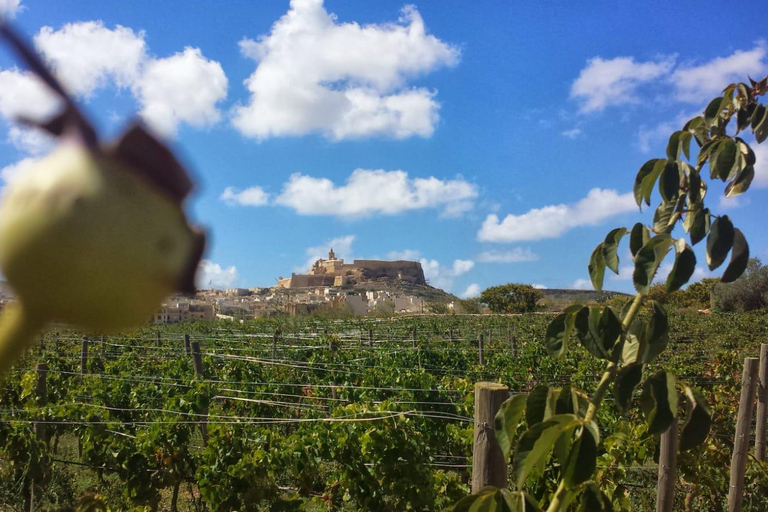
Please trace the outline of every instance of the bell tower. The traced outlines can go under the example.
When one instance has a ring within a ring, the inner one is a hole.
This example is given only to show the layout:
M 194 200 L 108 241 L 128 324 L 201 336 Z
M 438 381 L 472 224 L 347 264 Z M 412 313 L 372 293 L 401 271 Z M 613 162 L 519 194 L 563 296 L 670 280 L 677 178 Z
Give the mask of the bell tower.
M 336 259 L 335 254 L 332 248 L 331 248 L 329 252 L 328 259 L 330 260 L 334 260 Z

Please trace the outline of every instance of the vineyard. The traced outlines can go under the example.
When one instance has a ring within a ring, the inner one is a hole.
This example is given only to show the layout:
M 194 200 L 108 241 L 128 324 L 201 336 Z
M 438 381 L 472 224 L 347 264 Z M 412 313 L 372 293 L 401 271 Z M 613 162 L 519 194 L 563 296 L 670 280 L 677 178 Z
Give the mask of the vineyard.
M 70 510 L 73 502 L 95 511 L 103 502 L 112 509 L 183 510 L 446 510 L 469 493 L 473 428 L 473 387 L 479 381 L 501 382 L 513 392 L 529 391 L 542 383 L 557 386 L 572 384 L 588 391 L 595 388 L 603 366 L 583 350 L 571 350 L 563 361 L 547 357 L 542 341 L 550 315 L 467 317 L 462 316 L 356 320 L 264 320 L 243 325 L 199 323 L 146 329 L 130 335 L 86 338 L 67 331 L 48 331 L 5 381 L 0 400 L 0 509 L 30 510 L 30 503 L 45 510 Z M 768 336 L 768 316 L 742 314 L 708 316 L 672 315 L 668 368 L 682 381 L 700 388 L 713 408 L 713 426 L 706 444 L 679 455 L 675 510 L 724 510 L 743 357 L 755 355 Z M 655 510 L 657 439 L 644 435 L 645 423 L 632 416 L 624 417 L 609 403 L 598 412 L 603 441 L 594 480 L 609 492 L 615 510 Z M 764 510 L 767 474 L 765 465 L 750 462 L 743 510 Z M 558 477 L 548 469 L 528 487 L 531 495 L 542 499 L 554 492 Z

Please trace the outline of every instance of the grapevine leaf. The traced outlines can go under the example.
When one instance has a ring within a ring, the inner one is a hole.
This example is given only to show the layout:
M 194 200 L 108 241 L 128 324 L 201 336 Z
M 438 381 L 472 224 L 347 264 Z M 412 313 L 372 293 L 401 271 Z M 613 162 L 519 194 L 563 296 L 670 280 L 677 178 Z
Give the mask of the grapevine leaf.
M 580 421 L 576 416 L 568 414 L 555 416 L 543 422 L 534 425 L 522 435 L 517 443 L 512 465 L 516 483 L 518 488 L 522 488 L 531 471 L 537 466 L 543 465 L 559 436 L 565 431 L 579 425 Z
M 625 412 L 629 410 L 634 390 L 640 382 L 642 378 L 643 365 L 638 363 L 625 366 L 618 372 L 615 383 L 615 395 L 616 403 L 620 411 Z
M 724 261 L 734 242 L 734 227 L 728 216 L 723 216 L 716 219 L 712 224 L 707 238 L 706 259 L 709 269 L 713 270 L 719 267 Z
M 682 238 L 676 244 L 676 254 L 674 263 L 671 271 L 667 279 L 666 286 L 666 292 L 670 293 L 679 289 L 689 281 L 695 269 L 696 262 L 696 258 L 692 249 L 687 245 Z
M 657 270 L 667 253 L 672 244 L 672 240 L 670 236 L 666 234 L 659 234 L 650 239 L 637 253 L 635 257 L 635 269 L 633 275 L 633 282 L 636 289 L 639 293 L 647 294 L 649 290 L 654 276 Z
M 495 417 L 495 432 L 497 441 L 504 454 L 505 460 L 508 460 L 514 443 L 516 432 L 525 410 L 527 398 L 527 394 L 519 394 L 510 398 L 503 402 Z
M 625 228 L 622 227 L 611 230 L 606 237 L 602 245 L 603 247 L 603 259 L 606 266 L 616 274 L 619 272 L 619 258 L 617 252 L 620 241 L 629 231 Z
M 597 447 L 597 442 L 589 429 L 582 427 L 575 441 L 572 443 L 568 459 L 564 468 L 562 476 L 565 482 L 567 488 L 571 488 L 582 483 L 591 477 L 596 467 Z
M 600 243 L 594 250 L 591 256 L 588 268 L 591 281 L 593 286 L 598 292 L 602 290 L 606 264 L 603 255 L 603 243 Z
M 711 411 L 706 401 L 703 396 L 699 391 L 688 386 L 684 386 L 684 391 L 686 398 L 686 421 L 682 429 L 680 441 L 680 450 L 685 451 L 701 444 L 705 441 L 711 426 Z
M 653 435 L 664 432 L 675 418 L 677 410 L 677 392 L 675 388 L 675 380 L 673 374 L 663 371 L 659 371 L 645 381 L 640 399 L 640 406 L 645 416 L 648 427 L 648 434 Z
M 733 282 L 741 276 L 746 269 L 749 258 L 749 247 L 743 234 L 738 228 L 733 228 L 733 243 L 730 261 L 721 278 L 721 282 L 728 283 Z

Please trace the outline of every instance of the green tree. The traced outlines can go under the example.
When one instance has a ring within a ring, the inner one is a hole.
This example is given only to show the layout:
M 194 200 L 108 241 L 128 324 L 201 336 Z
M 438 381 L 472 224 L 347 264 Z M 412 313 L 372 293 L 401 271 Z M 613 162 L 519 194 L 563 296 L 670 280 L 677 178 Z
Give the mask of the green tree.
M 531 285 L 525 284 L 511 284 L 500 285 L 488 288 L 482 292 L 479 298 L 480 302 L 486 304 L 493 313 L 526 313 L 535 311 L 539 300 L 543 297 L 542 292 Z
M 768 266 L 763 265 L 758 258 L 750 259 L 745 272 L 739 279 L 729 284 L 719 284 L 714 288 L 715 304 L 718 309 L 724 311 L 750 311 L 768 308 Z
M 463 299 L 458 302 L 462 312 L 466 314 L 481 314 L 481 305 L 479 299 L 475 298 L 469 298 L 467 299 Z

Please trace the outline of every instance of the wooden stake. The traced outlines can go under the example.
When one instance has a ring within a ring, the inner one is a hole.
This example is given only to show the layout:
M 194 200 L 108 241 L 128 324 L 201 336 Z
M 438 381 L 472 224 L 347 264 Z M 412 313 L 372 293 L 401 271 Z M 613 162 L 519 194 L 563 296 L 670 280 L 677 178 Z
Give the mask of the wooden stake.
M 272 348 L 272 359 L 275 360 L 277 359 L 277 346 L 278 334 L 276 330 L 273 335 Z
M 481 333 L 479 337 L 478 347 L 479 351 L 479 364 L 481 365 L 485 365 L 485 359 L 484 350 L 485 346 L 484 339 L 484 334 Z
M 413 348 L 417 348 L 418 344 L 417 335 L 417 329 L 414 328 L 412 332 L 412 346 Z
M 82 339 L 81 350 L 81 374 L 87 374 L 88 349 L 89 341 L 87 337 L 84 336 Z
M 161 340 L 162 342 L 161 333 L 159 329 L 158 329 L 156 332 L 156 347 L 161 347 Z
M 184 341 L 185 353 L 188 355 L 192 354 L 191 353 L 191 349 L 190 338 L 189 334 L 184 334 Z
M 502 451 L 495 437 L 494 424 L 495 416 L 503 402 L 508 398 L 509 390 L 507 386 L 498 383 L 480 382 L 475 385 L 475 401 L 474 424 L 473 468 L 471 489 L 474 494 L 487 485 L 491 485 L 502 488 L 507 488 L 507 465 Z
M 661 435 L 659 460 L 658 467 L 658 478 L 656 512 L 673 512 L 673 502 L 676 479 L 676 459 L 678 447 L 678 420 L 675 418 L 669 428 Z
M 756 427 L 755 458 L 759 461 L 766 461 L 766 442 L 768 427 L 768 343 L 761 344 L 759 364 L 758 396 L 756 416 Z
M 199 342 L 193 341 L 190 345 L 193 361 L 193 365 L 196 378 L 200 379 L 204 379 L 204 369 Z M 208 414 L 208 407 L 206 406 L 201 412 L 203 418 L 200 422 L 200 429 L 203 442 L 203 446 L 207 446 L 209 438 L 208 427 L 206 418 Z
M 751 426 L 757 381 L 759 360 L 755 358 L 745 358 L 744 363 L 740 399 L 734 443 L 734 447 L 731 461 L 730 480 L 727 507 L 728 512 L 741 512 L 744 480 L 748 456 Z

